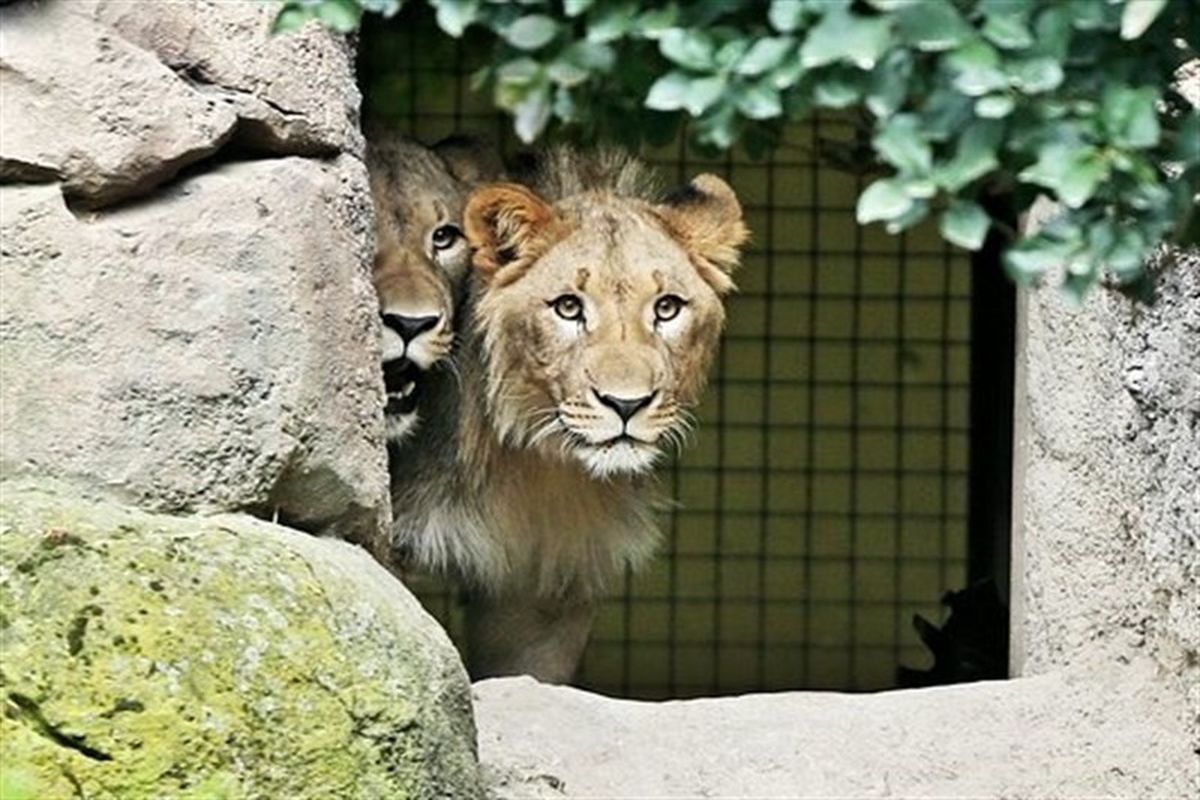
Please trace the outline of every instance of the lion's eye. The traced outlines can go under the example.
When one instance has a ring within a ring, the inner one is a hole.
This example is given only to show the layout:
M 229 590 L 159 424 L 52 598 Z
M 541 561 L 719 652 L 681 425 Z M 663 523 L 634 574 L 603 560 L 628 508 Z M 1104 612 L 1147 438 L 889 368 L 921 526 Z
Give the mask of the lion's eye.
M 432 238 L 433 247 L 437 250 L 444 250 L 454 245 L 462 236 L 461 230 L 456 226 L 452 224 L 447 224 L 439 227 L 433 231 Z
M 669 321 L 677 317 L 685 304 L 686 306 L 686 301 L 675 295 L 664 295 L 655 302 L 654 310 L 656 322 L 664 322 Z
M 582 321 L 583 317 L 583 302 L 578 296 L 571 294 L 562 294 L 550 303 L 557 315 L 568 321 Z

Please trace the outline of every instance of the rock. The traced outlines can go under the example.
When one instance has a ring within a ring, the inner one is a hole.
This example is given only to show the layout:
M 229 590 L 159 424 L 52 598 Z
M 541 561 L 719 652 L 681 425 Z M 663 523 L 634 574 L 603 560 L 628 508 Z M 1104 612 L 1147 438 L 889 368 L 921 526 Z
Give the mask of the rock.
M 148 201 L 81 217 L 72 215 L 55 185 L 0 187 L 4 289 L 0 296 L 0 427 L 0 471 L 39 475 L 73 479 L 150 509 L 176 512 L 244 510 L 311 530 L 369 542 L 384 530 L 390 517 L 374 297 L 369 274 L 373 247 L 365 170 L 357 159 L 347 155 L 330 162 L 293 158 L 231 163 L 180 182 Z
M 283 155 L 326 155 L 340 151 L 361 154 L 363 145 L 358 113 L 361 98 L 355 83 L 354 54 L 346 39 L 312 25 L 292 34 L 275 36 L 269 31 L 278 7 L 268 3 L 231 3 L 214 0 L 184 4 L 162 3 L 148 14 L 144 0 L 88 0 L 94 3 L 93 17 L 112 26 L 126 40 L 152 52 L 199 93 L 224 100 L 239 118 L 238 139 L 252 149 Z
M 902 797 L 1044 798 L 1061 797 L 1195 797 L 1198 787 L 1197 763 L 1187 738 L 1188 715 L 1155 674 L 1155 667 L 1144 660 L 1132 665 L 1022 679 L 858 695 L 817 692 L 797 692 L 657 703 L 617 700 L 566 687 L 542 685 L 529 678 L 491 679 L 474 685 L 480 756 L 495 798 L 751 797 L 755 798 Z
M 61 488 L 6 482 L 0 486 L 0 642 L 3 646 L 4 752 L 0 790 L 6 798 L 88 797 L 93 798 L 473 798 L 481 795 L 466 674 L 443 631 L 396 580 L 354 545 L 317 538 L 234 514 L 204 519 L 157 516 L 100 501 L 77 499 Z
M 359 93 L 355 83 L 352 51 L 345 39 L 313 26 L 290 36 L 272 36 L 269 31 L 275 8 L 265 3 L 196 2 L 147 4 L 142 0 L 74 0 L 45 3 L 25 2 L 0 9 L 0 24 L 6 32 L 0 40 L 0 182 L 61 182 L 65 194 L 80 207 L 99 208 L 148 193 L 187 166 L 211 158 L 228 145 L 243 153 L 318 156 L 363 153 L 363 140 L 358 128 Z
M 40 181 L 61 179 L 64 192 L 88 206 L 109 204 L 143 192 L 175 175 L 179 170 L 216 152 L 233 134 L 238 116 L 225 104 L 192 89 L 150 53 L 123 40 L 105 26 L 79 15 L 72 2 L 20 3 L 0 8 L 0 98 L 0 181 Z

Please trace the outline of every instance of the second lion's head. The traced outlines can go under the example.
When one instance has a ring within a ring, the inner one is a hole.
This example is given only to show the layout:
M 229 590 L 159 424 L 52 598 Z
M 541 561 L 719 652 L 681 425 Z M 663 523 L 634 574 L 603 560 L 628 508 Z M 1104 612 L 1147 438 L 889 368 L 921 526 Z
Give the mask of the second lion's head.
M 724 180 L 705 174 L 658 202 L 607 189 L 567 192 L 560 200 L 548 200 L 519 184 L 494 184 L 477 189 L 467 201 L 463 226 L 471 245 L 478 292 L 475 321 L 484 345 L 488 409 L 498 436 L 513 445 L 539 448 L 575 459 L 599 477 L 646 472 L 670 443 L 681 440 L 690 416 L 688 409 L 697 403 L 724 323 L 723 296 L 733 289 L 732 272 L 747 234 L 737 196 Z

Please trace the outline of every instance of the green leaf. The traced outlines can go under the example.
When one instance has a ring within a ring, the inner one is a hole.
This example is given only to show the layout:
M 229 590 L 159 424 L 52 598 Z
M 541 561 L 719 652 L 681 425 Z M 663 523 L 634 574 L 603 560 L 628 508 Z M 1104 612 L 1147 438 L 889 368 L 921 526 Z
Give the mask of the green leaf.
M 1121 19 L 1120 35 L 1122 39 L 1130 40 L 1139 38 L 1154 22 L 1168 4 L 1167 0 L 1126 0 Z
M 570 43 L 559 55 L 558 59 L 569 63 L 590 72 L 609 72 L 614 65 L 616 57 L 612 47 L 606 44 L 598 44 L 583 40 Z
M 552 106 L 551 94 L 548 86 L 542 85 L 520 102 L 514 110 L 516 132 L 521 141 L 527 144 L 533 143 L 543 131 L 551 118 Z
M 739 74 L 749 76 L 756 76 L 771 70 L 780 64 L 791 52 L 795 42 L 791 37 L 765 37 L 757 40 L 737 64 L 735 71 Z
M 554 116 L 565 122 L 571 123 L 580 121 L 579 110 L 569 88 L 560 85 L 555 91 L 553 107 Z
M 956 200 L 943 212 L 940 222 L 940 232 L 945 240 L 970 251 L 978 250 L 982 246 L 991 223 L 989 216 L 977 203 L 966 200 Z
M 1015 102 L 1011 95 L 1005 94 L 993 94 L 978 99 L 975 104 L 975 113 L 982 119 L 1000 119 L 1009 115 L 1015 107 Z
M 913 70 L 913 57 L 908 49 L 896 48 L 887 54 L 873 70 L 866 99 L 867 108 L 879 119 L 895 113 L 902 105 L 908 93 L 909 85 Z
M 795 57 L 786 59 L 781 65 L 771 72 L 770 79 L 774 87 L 782 91 L 788 89 L 797 84 L 806 73 L 805 69 L 800 59 Z
M 1038 13 L 1034 25 L 1034 48 L 1038 53 L 1050 56 L 1063 63 L 1067 59 L 1073 34 L 1071 11 L 1065 4 L 1049 6 Z
M 1034 38 L 1023 15 L 1007 13 L 994 13 L 988 15 L 981 32 L 983 36 L 998 47 L 1003 49 L 1014 50 L 1025 49 L 1034 44 Z
M 316 18 L 315 11 L 310 7 L 285 6 L 277 14 L 270 29 L 273 35 L 289 33 L 298 30 L 311 20 Z
M 977 97 L 1008 87 L 1008 78 L 1000 68 L 1000 56 L 992 46 L 981 40 L 974 40 L 960 47 L 947 57 L 947 63 L 955 73 L 953 85 L 963 93 L 971 97 Z
M 782 112 L 782 106 L 779 92 L 767 83 L 759 83 L 750 86 L 736 93 L 735 102 L 736 106 L 741 113 L 748 118 L 758 120 L 770 119 L 780 116 Z
M 946 141 L 958 136 L 959 132 L 973 119 L 973 101 L 948 86 L 942 85 L 937 88 L 926 98 L 920 113 L 927 138 L 933 141 Z
M 673 71 L 661 77 L 652 85 L 644 102 L 646 108 L 662 111 L 675 111 L 685 108 L 692 79 L 686 73 L 679 71 Z
M 866 224 L 876 221 L 885 221 L 897 219 L 910 210 L 914 202 L 899 181 L 888 177 L 874 182 L 864 190 L 857 203 L 856 216 L 858 224 Z
M 696 71 L 710 71 L 714 65 L 714 45 L 710 36 L 703 31 L 677 28 L 673 28 L 664 32 L 659 40 L 659 49 L 663 56 L 675 64 Z
M 1156 108 L 1159 98 L 1158 90 L 1150 87 L 1135 89 L 1117 84 L 1107 84 L 1104 89 L 1101 101 L 1101 119 L 1110 140 L 1118 146 L 1134 148 L 1147 148 L 1157 144 L 1161 133 Z
M 316 7 L 316 17 L 325 27 L 340 33 L 349 33 L 357 30 L 362 16 L 362 7 L 354 0 L 324 0 Z
M 638 3 L 630 1 L 616 4 L 604 4 L 589 14 L 586 37 L 587 41 L 594 43 L 606 43 L 622 38 L 630 31 L 638 11 Z
M 496 71 L 495 100 L 500 107 L 512 111 L 524 100 L 535 87 L 546 82 L 542 66 L 531 58 L 524 57 L 503 63 Z
M 549 16 L 542 14 L 533 14 L 516 19 L 503 33 L 505 39 L 513 46 L 519 49 L 530 51 L 539 49 L 554 39 L 558 32 L 559 27 L 557 22 Z
M 690 83 L 685 102 L 685 109 L 693 116 L 698 116 L 711 107 L 724 92 L 726 85 L 725 79 L 719 75 L 707 78 L 693 79 Z
M 890 234 L 894 235 L 910 229 L 925 219 L 928 214 L 930 207 L 928 201 L 919 199 L 914 201 L 911 207 L 901 215 L 885 223 L 885 230 Z
M 1082 236 L 1074 226 L 1059 224 L 1057 233 L 1044 230 L 1033 236 L 1022 240 L 1007 250 L 1001 259 L 1007 272 L 1015 281 L 1024 284 L 1034 283 L 1048 271 L 1065 264 L 1075 258 L 1082 246 Z
M 563 0 L 563 8 L 564 12 L 567 17 L 577 17 L 589 10 L 593 4 L 595 0 Z
M 547 73 L 552 81 L 561 87 L 575 87 L 585 82 L 590 74 L 586 69 L 566 59 L 558 58 L 547 66 Z
M 1074 145 L 1059 141 L 1050 141 L 1039 150 L 1037 163 L 1018 174 L 1021 180 L 1051 189 L 1068 208 L 1079 208 L 1092 196 L 1098 186 L 1109 175 L 1109 164 L 1095 147 L 1084 145 Z
M 1098 254 L 1112 274 L 1122 283 L 1129 283 L 1137 279 L 1143 272 L 1145 259 L 1149 248 L 1146 241 L 1138 229 L 1127 226 L 1122 226 L 1113 231 L 1112 240 L 1108 247 Z
M 858 102 L 862 95 L 864 87 L 864 82 L 861 78 L 862 74 L 851 71 L 835 71 L 825 72 L 814 86 L 813 93 L 814 102 L 819 106 L 836 109 L 846 108 Z
M 964 43 L 973 36 L 974 31 L 949 0 L 927 0 L 923 2 L 903 8 L 896 15 L 899 33 L 903 41 L 925 52 L 938 52 L 952 49 Z
M 714 59 L 717 70 L 723 71 L 731 68 L 740 61 L 750 48 L 751 43 L 748 39 L 737 38 L 727 42 L 717 49 Z
M 768 10 L 768 21 L 775 30 L 782 33 L 790 33 L 796 31 L 802 23 L 805 11 L 801 0 L 772 0 Z
M 1194 110 L 1188 114 L 1178 128 L 1175 145 L 1172 154 L 1172 159 L 1188 166 L 1200 164 L 1200 111 Z
M 479 0 L 441 0 L 437 3 L 436 18 L 438 27 L 446 33 L 455 38 L 461 37 L 467 26 L 476 21 L 479 8 Z
M 849 62 L 865 70 L 872 69 L 890 44 L 890 20 L 886 17 L 865 17 L 852 14 L 839 7 L 826 12 L 817 25 L 810 30 L 800 51 L 801 61 L 806 68 L 813 68 L 841 61 Z
M 401 0 L 358 0 L 364 11 L 381 15 L 388 19 L 393 16 L 400 10 L 401 4 Z
M 1007 63 L 1007 70 L 1012 84 L 1021 91 L 1027 94 L 1036 94 L 1053 90 L 1061 85 L 1065 76 L 1062 66 L 1053 58 L 1042 56 Z
M 693 123 L 696 140 L 700 145 L 723 150 L 728 149 L 736 139 L 738 130 L 736 117 L 731 107 L 724 107 L 706 115 Z
M 929 144 L 923 137 L 919 120 L 914 114 L 899 114 L 885 121 L 872 140 L 873 146 L 883 160 L 900 171 L 920 175 L 928 173 L 932 165 L 932 150 Z
M 939 165 L 934 171 L 935 180 L 949 192 L 954 193 L 999 167 L 997 152 L 1005 128 L 1002 123 L 981 120 L 973 123 L 965 130 L 959 140 L 953 157 L 945 163 Z
M 639 15 L 634 22 L 632 28 L 641 36 L 647 39 L 655 40 L 661 37 L 665 32 L 678 24 L 679 10 L 676 4 L 672 3 L 661 8 L 646 10 Z

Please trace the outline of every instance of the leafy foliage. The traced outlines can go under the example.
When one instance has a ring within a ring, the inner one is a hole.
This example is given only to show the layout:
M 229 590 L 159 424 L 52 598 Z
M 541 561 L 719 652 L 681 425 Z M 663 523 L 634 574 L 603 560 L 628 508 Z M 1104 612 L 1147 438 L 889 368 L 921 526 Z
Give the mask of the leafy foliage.
M 669 141 L 686 118 L 691 141 L 703 150 L 726 150 L 740 141 L 752 156 L 764 155 L 780 138 L 784 125 L 822 109 L 860 109 L 870 148 L 885 173 L 865 188 L 858 202 L 858 219 L 898 233 L 937 213 L 943 238 L 966 249 L 979 249 L 990 229 L 1016 236 L 995 213 L 994 196 L 1012 198 L 1006 217 L 1025 212 L 1040 193 L 1058 202 L 1062 212 L 1035 234 L 1011 243 L 1003 261 L 1012 278 L 1031 283 L 1056 266 L 1066 265 L 1065 291 L 1076 301 L 1105 276 L 1146 300 L 1150 285 L 1142 264 L 1155 244 L 1168 238 L 1194 245 L 1196 195 L 1200 187 L 1200 113 L 1171 90 L 1173 77 L 1200 47 L 1200 12 L 1193 0 L 663 0 L 407 0 L 432 6 L 441 30 L 457 38 L 470 28 L 486 32 L 495 41 L 492 58 L 476 79 L 514 119 L 516 133 L 528 143 L 553 126 L 576 128 L 632 146 Z M 288 31 L 315 19 L 340 32 L 356 28 L 363 10 L 392 15 L 402 0 L 285 0 L 275 30 Z

